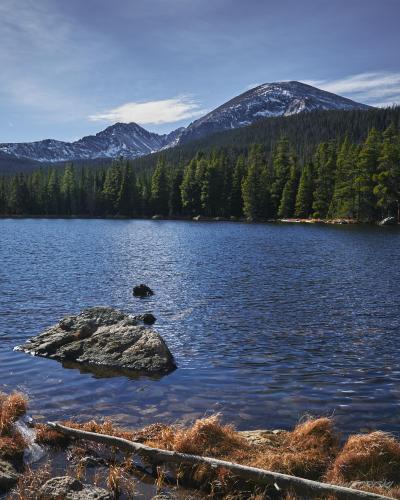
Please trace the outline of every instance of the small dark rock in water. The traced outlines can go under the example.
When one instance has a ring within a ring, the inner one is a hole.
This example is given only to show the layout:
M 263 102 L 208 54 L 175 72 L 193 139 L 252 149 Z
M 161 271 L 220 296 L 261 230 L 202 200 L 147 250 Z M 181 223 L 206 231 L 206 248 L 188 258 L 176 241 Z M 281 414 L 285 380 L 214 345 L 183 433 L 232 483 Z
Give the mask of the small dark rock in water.
M 172 355 L 161 336 L 153 330 L 139 324 L 134 317 L 109 307 L 97 307 L 85 310 L 76 316 L 66 317 L 40 335 L 31 339 L 17 349 L 39 356 L 46 357 L 63 362 L 74 362 L 87 366 L 100 367 L 125 371 L 130 370 L 147 374 L 158 374 L 167 373 L 176 368 Z
M 40 488 L 39 493 L 40 498 L 44 498 L 47 500 L 56 500 L 60 499 L 75 500 L 112 500 L 112 495 L 105 489 L 83 483 L 77 479 L 67 476 L 62 476 L 60 477 L 55 477 L 49 480 Z
M 154 293 L 148 286 L 144 284 L 140 284 L 140 285 L 134 287 L 133 290 L 133 295 L 137 297 L 146 297 L 154 295 Z
M 0 492 L 6 491 L 14 487 L 18 481 L 19 475 L 13 466 L 8 462 L 0 459 Z
M 139 321 L 141 321 L 146 324 L 150 325 L 155 323 L 156 321 L 156 317 L 151 313 L 143 313 L 145 314 L 137 315 L 134 318 Z
M 381 226 L 390 225 L 396 225 L 397 223 L 397 221 L 395 217 L 388 217 L 379 222 L 380 227 Z

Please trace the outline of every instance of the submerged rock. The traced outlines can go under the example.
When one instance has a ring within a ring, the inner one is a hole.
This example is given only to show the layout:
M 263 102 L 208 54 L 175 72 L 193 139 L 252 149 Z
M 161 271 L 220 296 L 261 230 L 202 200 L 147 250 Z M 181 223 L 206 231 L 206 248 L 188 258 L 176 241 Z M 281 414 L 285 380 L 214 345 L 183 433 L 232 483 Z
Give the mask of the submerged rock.
M 135 318 L 122 312 L 109 307 L 96 307 L 85 310 L 76 316 L 68 316 L 38 336 L 34 337 L 17 349 L 38 356 L 46 357 L 63 362 L 75 362 L 82 365 L 134 371 L 149 374 L 167 373 L 176 368 L 172 355 L 161 336 L 156 332 L 138 323 Z
M 112 500 L 112 495 L 105 489 L 82 483 L 82 482 L 74 478 L 67 476 L 63 476 L 61 477 L 56 477 L 49 480 L 40 488 L 39 497 L 51 500 L 65 499 L 66 500 Z
M 143 313 L 145 314 L 137 315 L 136 314 L 135 319 L 149 325 L 154 324 L 156 321 L 156 317 L 151 313 Z
M 0 492 L 6 491 L 14 487 L 18 481 L 19 475 L 13 466 L 8 462 L 0 459 Z
M 144 284 L 142 284 L 135 286 L 133 289 L 133 295 L 137 297 L 146 297 L 154 295 L 154 293 L 151 289 L 151 288 Z

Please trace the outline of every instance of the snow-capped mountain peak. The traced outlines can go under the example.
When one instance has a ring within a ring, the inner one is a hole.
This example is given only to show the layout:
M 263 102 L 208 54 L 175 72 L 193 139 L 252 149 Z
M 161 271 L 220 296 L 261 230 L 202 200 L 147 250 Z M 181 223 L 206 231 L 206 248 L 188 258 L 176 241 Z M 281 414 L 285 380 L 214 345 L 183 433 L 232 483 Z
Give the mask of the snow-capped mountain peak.
M 308 112 L 316 110 L 338 110 L 367 109 L 369 106 L 355 102 L 351 100 L 319 89 L 297 81 L 265 83 L 243 93 L 230 100 L 204 116 L 190 124 L 183 133 L 181 137 L 181 142 L 185 142 L 202 137 L 211 133 L 229 129 L 233 129 L 251 124 L 260 119 L 268 117 L 287 116 L 303 112 Z
M 187 127 L 174 130 L 170 133 L 162 135 L 148 131 L 136 123 L 116 123 L 94 135 L 87 136 L 74 142 L 66 142 L 50 139 L 28 143 L 8 143 L 0 144 L 0 153 L 16 158 L 25 158 L 42 162 L 62 162 L 76 160 L 91 160 L 122 157 L 133 158 L 178 145 L 213 133 L 245 126 L 267 117 L 287 116 L 299 113 L 317 110 L 339 110 L 368 109 L 368 106 L 296 81 L 262 84 L 235 97 L 192 123 Z
M 85 160 L 122 157 L 133 158 L 158 151 L 173 142 L 177 142 L 181 128 L 168 134 L 162 135 L 150 132 L 135 123 L 116 123 L 94 135 L 90 135 L 73 142 L 66 142 L 50 139 L 29 143 L 12 143 L 0 144 L 0 151 L 13 156 L 30 159 L 42 162 L 60 162 L 76 160 Z

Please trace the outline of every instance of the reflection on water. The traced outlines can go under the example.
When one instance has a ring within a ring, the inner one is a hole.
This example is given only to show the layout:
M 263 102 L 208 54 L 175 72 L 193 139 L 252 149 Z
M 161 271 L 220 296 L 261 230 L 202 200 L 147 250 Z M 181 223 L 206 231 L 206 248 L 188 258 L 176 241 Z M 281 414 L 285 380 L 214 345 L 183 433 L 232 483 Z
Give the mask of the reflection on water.
M 161 374 L 157 374 L 145 375 L 140 372 L 128 369 L 118 368 L 106 367 L 99 365 L 87 365 L 80 363 L 72 361 L 62 361 L 62 366 L 67 369 L 77 369 L 83 374 L 92 374 L 93 377 L 97 378 L 101 378 L 120 377 L 122 375 L 131 379 L 132 380 L 138 380 L 143 377 L 152 380 L 160 380 L 163 375 Z
M 75 417 L 85 419 L 103 415 L 112 416 L 122 424 L 135 426 L 158 421 L 190 420 L 211 412 L 219 411 L 241 428 L 278 427 L 290 426 L 306 413 L 336 416 L 340 425 L 349 431 L 376 427 L 399 432 L 400 372 L 398 336 L 399 331 L 400 233 L 396 228 L 330 227 L 153 221 L 71 220 L 0 220 L 0 380 L 4 388 L 20 388 L 31 396 L 32 412 L 51 419 Z M 57 362 L 11 351 L 14 347 L 64 316 L 94 305 L 110 305 L 133 313 L 152 311 L 158 319 L 155 327 L 164 337 L 177 360 L 178 370 L 163 378 L 113 376 L 104 378 L 105 373 L 64 368 Z M 157 293 L 144 301 L 132 298 L 132 286 L 140 282 L 147 283 Z

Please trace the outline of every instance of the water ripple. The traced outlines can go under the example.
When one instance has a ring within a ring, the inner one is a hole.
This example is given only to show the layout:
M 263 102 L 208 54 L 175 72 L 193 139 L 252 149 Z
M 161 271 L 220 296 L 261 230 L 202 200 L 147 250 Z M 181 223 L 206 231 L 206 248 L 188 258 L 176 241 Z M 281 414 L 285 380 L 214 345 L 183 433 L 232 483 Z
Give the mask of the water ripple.
M 153 421 L 190 420 L 213 411 L 219 411 L 242 428 L 290 426 L 306 412 L 322 415 L 335 415 L 342 427 L 349 431 L 376 427 L 399 432 L 400 378 L 399 349 L 397 339 L 399 331 L 399 231 L 388 228 L 289 226 L 152 221 L 66 220 L 0 220 L 0 378 L 3 389 L 18 388 L 30 394 L 33 413 L 42 418 L 91 418 L 103 415 L 112 416 L 123 425 L 141 425 Z M 68 369 L 53 361 L 36 358 L 12 351 L 13 347 L 68 314 L 99 304 L 116 306 L 128 312 L 151 311 L 158 317 L 156 326 L 175 354 L 180 369 L 159 380 L 120 377 L 100 378 L 76 369 Z M 157 293 L 144 301 L 134 300 L 131 293 L 132 285 L 147 282 Z

